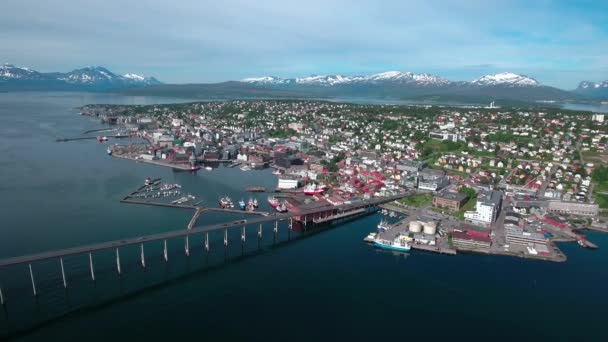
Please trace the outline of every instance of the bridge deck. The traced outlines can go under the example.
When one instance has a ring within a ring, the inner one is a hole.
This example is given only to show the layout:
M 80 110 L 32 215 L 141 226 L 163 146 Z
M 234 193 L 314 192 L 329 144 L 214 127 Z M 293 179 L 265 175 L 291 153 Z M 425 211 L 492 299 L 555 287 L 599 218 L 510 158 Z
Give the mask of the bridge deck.
M 186 236 L 237 227 L 242 227 L 243 225 L 258 224 L 280 220 L 286 220 L 293 217 L 314 214 L 328 209 L 324 208 L 322 210 L 318 209 L 313 209 L 296 213 L 274 214 L 267 216 L 262 216 L 246 220 L 241 220 L 198 227 L 194 227 L 188 230 L 186 229 L 138 237 L 92 244 L 83 246 L 51 251 L 35 254 L 8 258 L 0 260 L 0 267 L 18 264 L 29 263 L 43 260 L 93 252 L 107 249 L 116 248 L 148 242 L 155 241 L 160 241 L 173 238 Z M 335 207 L 334 210 L 345 211 L 359 209 L 388 202 L 408 196 L 409 193 L 373 199 Z

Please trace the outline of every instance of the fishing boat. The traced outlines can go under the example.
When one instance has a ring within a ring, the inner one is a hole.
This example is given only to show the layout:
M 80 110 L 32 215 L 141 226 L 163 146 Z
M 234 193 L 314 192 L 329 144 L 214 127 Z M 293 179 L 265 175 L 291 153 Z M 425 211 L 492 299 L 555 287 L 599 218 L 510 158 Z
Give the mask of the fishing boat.
M 275 199 L 277 198 L 273 196 L 269 197 L 268 198 L 269 205 L 273 208 L 276 208 L 280 204 L 279 200 Z
M 325 185 L 309 184 L 304 187 L 303 191 L 305 195 L 313 195 L 322 193 L 325 189 Z
M 285 204 L 282 203 L 280 204 L 279 205 L 275 207 L 275 210 L 281 213 L 284 213 L 288 211 L 287 206 L 286 208 Z
M 258 208 L 259 204 L 258 206 L 258 202 L 257 199 L 254 199 L 253 202 L 253 206 L 254 208 Z
M 411 245 L 405 238 L 405 236 L 399 235 L 393 240 L 386 240 L 378 238 L 374 238 L 373 245 L 383 249 L 405 252 L 409 251 L 411 249 Z
M 247 203 L 246 207 L 246 211 L 254 211 L 256 207 L 254 204 L 254 203 L 253 199 L 250 198 Z
M 241 199 L 238 203 L 239 204 L 239 208 L 242 210 L 245 210 L 246 209 L 246 205 L 245 201 Z
M 109 146 L 107 149 L 107 153 L 108 155 L 112 155 L 112 150 Z
M 230 198 L 226 196 L 227 197 L 224 197 L 220 198 L 219 203 L 221 208 L 225 209 L 229 208 L 233 208 L 234 206 Z

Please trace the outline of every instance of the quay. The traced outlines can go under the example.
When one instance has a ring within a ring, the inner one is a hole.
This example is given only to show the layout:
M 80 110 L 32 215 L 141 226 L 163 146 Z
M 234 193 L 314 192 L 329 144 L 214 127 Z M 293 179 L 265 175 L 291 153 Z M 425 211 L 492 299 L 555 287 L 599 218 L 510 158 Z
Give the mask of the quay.
M 173 169 L 183 171 L 195 171 L 201 168 L 198 166 L 192 167 L 189 163 L 176 163 L 166 162 L 159 160 L 155 160 L 139 159 L 125 155 L 121 155 L 113 153 L 112 156 L 113 157 L 124 159 L 145 163 L 157 165 L 173 168 Z
M 165 207 L 177 208 L 186 209 L 199 210 L 197 209 L 201 208 L 193 205 L 179 204 L 168 203 L 158 202 L 139 200 L 128 198 L 130 199 L 123 199 L 119 201 L 122 203 L 136 204 L 147 205 Z

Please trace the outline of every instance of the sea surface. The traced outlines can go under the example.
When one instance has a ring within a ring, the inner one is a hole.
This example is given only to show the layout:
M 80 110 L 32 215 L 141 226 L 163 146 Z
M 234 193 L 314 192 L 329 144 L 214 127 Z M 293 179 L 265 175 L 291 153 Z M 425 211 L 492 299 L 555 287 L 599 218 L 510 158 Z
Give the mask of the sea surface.
M 195 340 L 206 341 L 381 340 L 606 341 L 608 308 L 608 235 L 590 232 L 587 238 L 601 246 L 597 251 L 585 250 L 574 244 L 560 244 L 569 258 L 566 263 L 551 263 L 514 258 L 464 254 L 451 257 L 413 251 L 406 255 L 381 252 L 361 241 L 379 223 L 380 215 L 376 214 L 308 234 L 295 232 L 288 237 L 284 224 L 280 230 L 277 243 L 273 240 L 271 227 L 266 225 L 260 249 L 253 229 L 248 232 L 246 246 L 240 246 L 238 233 L 231 235 L 230 249 L 224 251 L 220 236 L 214 236 L 210 254 L 203 253 L 202 238 L 190 240 L 191 256 L 185 257 L 183 241 L 170 241 L 169 263 L 162 261 L 160 244 L 146 244 L 147 269 L 140 268 L 138 249 L 121 251 L 123 276 L 116 275 L 113 252 L 95 255 L 97 278 L 94 283 L 88 275 L 88 260 L 83 257 L 65 258 L 69 290 L 63 290 L 57 264 L 33 264 L 39 295 L 33 298 L 27 267 L 0 270 L 0 280 L 7 304 L 0 312 L 0 340 L 9 337 L 22 341 Z M 104 128 L 97 120 L 80 116 L 75 107 L 90 103 L 163 103 L 181 100 L 80 93 L 2 93 L 0 97 L 0 258 L 185 228 L 192 213 L 185 210 L 122 204 L 118 200 L 144 183 L 145 177 L 162 177 L 165 182 L 178 183 L 208 206 L 215 206 L 219 196 L 229 195 L 236 201 L 250 196 L 242 190 L 249 185 L 275 187 L 276 180 L 269 170 L 244 172 L 237 168 L 216 168 L 195 173 L 177 172 L 162 167 L 113 158 L 106 154 L 107 144 L 93 140 L 54 142 L 58 138 L 81 136 L 85 130 Z M 238 219 L 243 215 L 202 214 L 198 224 Z M 263 209 L 267 209 L 264 196 L 258 195 Z

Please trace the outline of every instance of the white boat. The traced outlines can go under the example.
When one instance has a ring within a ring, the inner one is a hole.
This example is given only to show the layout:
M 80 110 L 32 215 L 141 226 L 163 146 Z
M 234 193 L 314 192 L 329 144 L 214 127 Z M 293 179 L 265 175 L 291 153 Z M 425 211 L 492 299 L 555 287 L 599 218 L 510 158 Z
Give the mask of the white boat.
M 384 220 L 382 220 L 378 225 L 377 227 L 379 232 L 380 231 L 382 232 L 391 229 L 390 225 L 389 225 L 388 221 Z
M 325 185 L 309 184 L 305 186 L 303 190 L 304 194 L 309 195 L 319 194 L 323 192 L 325 189 Z
M 374 238 L 373 245 L 383 249 L 399 251 L 406 252 L 411 249 L 411 244 L 407 241 L 406 241 L 404 236 L 399 235 L 393 240 L 386 240 L 378 238 Z
M 204 168 L 208 171 L 212 171 L 213 168 L 209 166 L 208 166 Z

